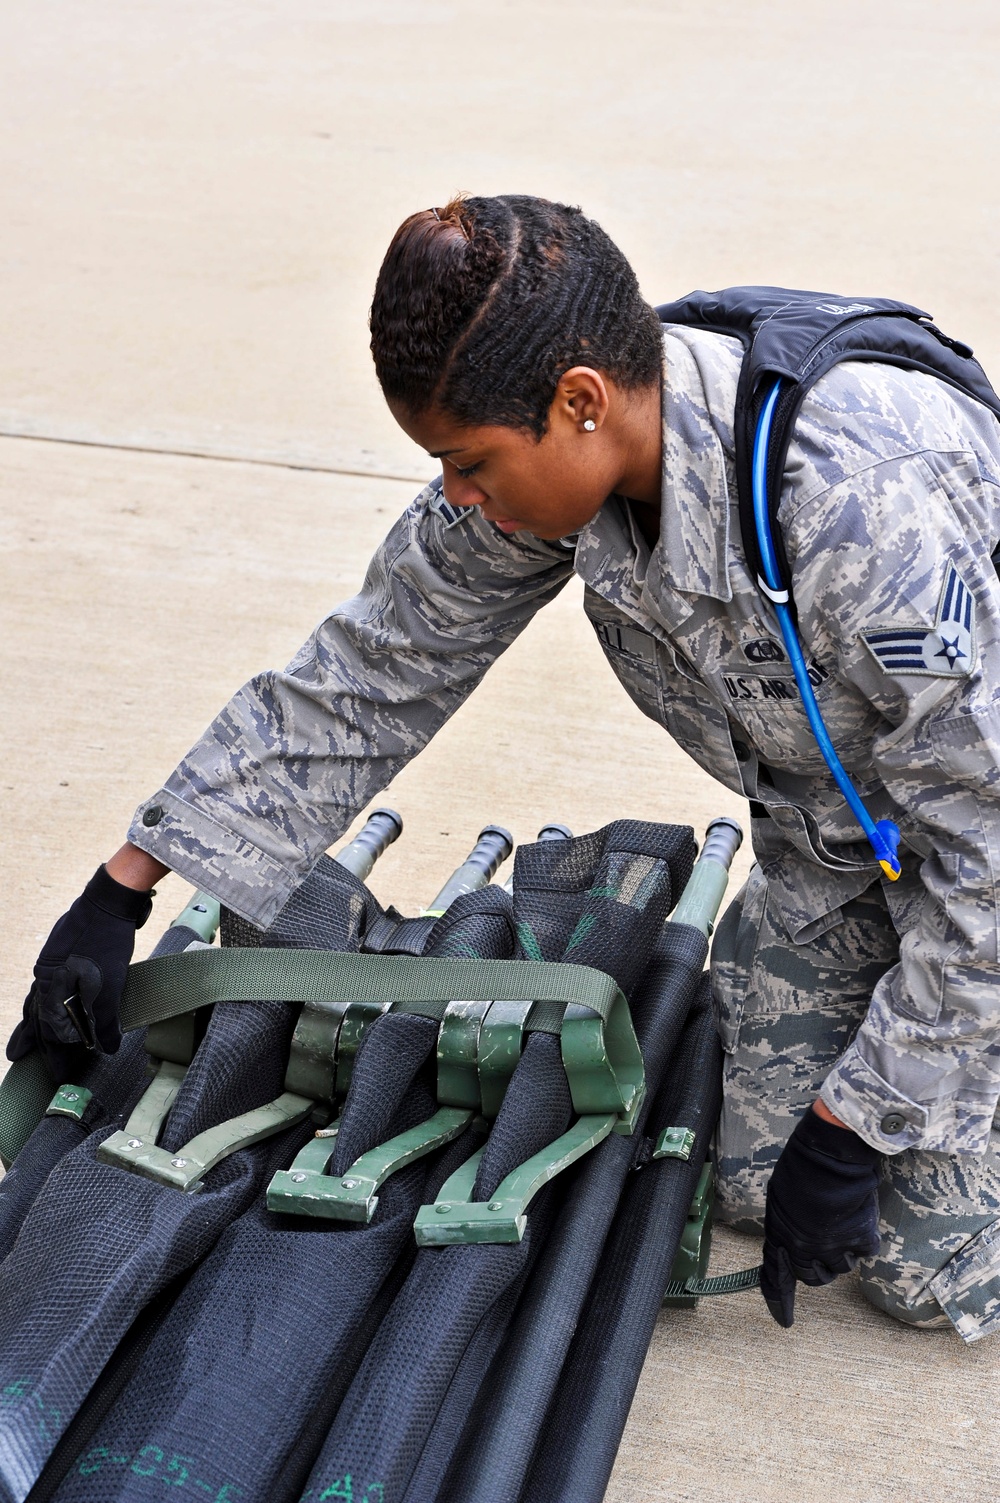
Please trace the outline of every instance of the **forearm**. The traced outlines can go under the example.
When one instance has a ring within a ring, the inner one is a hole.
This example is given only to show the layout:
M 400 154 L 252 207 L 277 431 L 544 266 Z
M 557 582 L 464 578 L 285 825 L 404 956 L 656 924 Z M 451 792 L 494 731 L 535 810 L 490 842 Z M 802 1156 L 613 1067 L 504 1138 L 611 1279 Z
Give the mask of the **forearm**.
M 127 842 L 105 864 L 105 871 L 116 881 L 127 887 L 140 891 L 148 891 L 169 872 L 170 868 L 137 847 Z
M 537 610 L 562 589 L 573 567 L 569 551 L 544 544 L 530 547 L 498 534 L 474 512 L 453 523 L 434 509 L 438 491 L 433 486 L 404 514 L 374 558 L 360 593 L 330 613 L 285 671 L 262 672 L 237 692 L 163 786 L 139 810 L 127 836 L 131 843 L 261 927 L 266 927 L 330 844 L 444 724 Z

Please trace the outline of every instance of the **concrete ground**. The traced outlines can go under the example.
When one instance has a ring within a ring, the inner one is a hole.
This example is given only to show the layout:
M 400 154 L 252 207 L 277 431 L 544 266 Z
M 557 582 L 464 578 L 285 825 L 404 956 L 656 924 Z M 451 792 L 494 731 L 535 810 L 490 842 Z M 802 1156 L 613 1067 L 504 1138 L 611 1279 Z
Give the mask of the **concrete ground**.
M 537 192 L 584 204 L 628 251 L 652 300 L 745 280 L 895 295 L 922 304 L 1000 371 L 997 269 L 998 11 L 984 0 L 884 0 L 877 8 L 857 0 L 632 0 L 616 7 L 545 0 L 209 0 L 7 1 L 0 58 L 0 291 L 5 311 L 0 360 L 0 493 L 5 751 L 0 777 L 0 997 L 5 1032 L 17 1014 L 39 940 L 97 863 L 119 844 L 133 806 L 159 782 L 232 689 L 259 666 L 286 661 L 315 621 L 356 586 L 371 548 L 431 466 L 390 423 L 369 368 L 365 315 L 380 257 L 394 226 L 412 209 L 444 201 L 453 190 Z M 995 1346 L 905 1331 L 867 1307 L 850 1280 L 802 1296 L 796 1328 L 779 1332 L 754 1293 L 661 1317 L 608 1494 L 611 1503 L 714 1497 L 720 1503 L 932 1503 L 1000 1495 L 1000 1450 L 994 1421 Z M 694 823 L 740 809 L 622 697 L 569 588 L 522 636 L 469 704 L 386 795 L 405 814 L 407 833 L 376 870 L 374 890 L 412 910 L 430 895 L 485 821 L 504 821 L 522 841 L 553 817 L 583 831 L 622 814 Z M 714 1264 L 720 1271 L 757 1260 L 754 1243 L 719 1235 Z M 184 884 L 166 879 L 142 948 L 184 900 Z

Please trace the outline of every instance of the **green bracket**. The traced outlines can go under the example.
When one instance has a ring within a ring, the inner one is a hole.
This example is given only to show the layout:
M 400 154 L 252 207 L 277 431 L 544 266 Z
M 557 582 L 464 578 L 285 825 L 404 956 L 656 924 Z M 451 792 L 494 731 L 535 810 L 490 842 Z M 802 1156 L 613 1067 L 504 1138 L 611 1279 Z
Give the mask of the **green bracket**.
M 329 1104 L 334 1102 L 337 1094 L 336 1079 L 337 1049 L 341 1027 L 349 1005 L 348 1001 L 309 1001 L 304 1003 L 292 1038 L 284 1084 L 289 1090 Z
M 217 933 L 221 919 L 221 911 L 219 902 L 208 894 L 200 890 L 195 892 L 183 910 L 171 923 L 170 927 L 185 927 L 195 932 L 205 944 L 211 945 Z
M 71 1084 L 64 1084 L 54 1095 L 45 1112 L 45 1116 L 65 1116 L 81 1123 L 92 1097 L 92 1092 L 87 1088 Z
M 493 1002 L 484 1020 L 479 1036 L 478 1059 L 479 1086 L 482 1114 L 492 1121 L 499 1113 L 508 1084 L 523 1051 L 525 1026 L 535 1003 L 529 1000 L 501 1001 Z
M 417 1244 L 423 1247 L 475 1243 L 519 1243 L 527 1225 L 526 1212 L 533 1198 L 543 1186 L 593 1148 L 613 1131 L 617 1120 L 614 1114 L 581 1116 L 566 1133 L 517 1168 L 502 1181 L 488 1202 L 471 1201 L 475 1173 L 470 1161 L 446 1182 L 434 1204 L 421 1206 L 414 1225 Z
M 313 1100 L 287 1092 L 272 1102 L 224 1122 L 198 1135 L 173 1153 L 156 1146 L 154 1132 L 142 1136 L 135 1125 L 150 1093 L 156 1085 L 155 1080 L 124 1131 L 113 1134 L 98 1147 L 97 1156 L 103 1162 L 132 1171 L 161 1184 L 192 1193 L 200 1189 L 205 1175 L 217 1164 L 237 1151 L 278 1133 L 309 1116 L 314 1108 Z
M 446 1181 L 440 1192 L 436 1203 L 444 1207 L 444 1213 L 450 1208 L 449 1204 L 462 1204 L 470 1202 L 481 1161 L 485 1152 L 485 1144 L 473 1153 Z
M 266 1199 L 267 1208 L 272 1211 L 292 1214 L 325 1217 L 324 1190 L 329 1184 L 328 1172 L 339 1132 L 339 1121 L 319 1131 L 303 1147 L 295 1157 L 289 1170 L 276 1172 L 267 1190 Z
M 625 998 L 611 977 L 590 968 L 561 963 L 370 956 L 264 948 L 209 951 L 192 944 L 185 953 L 132 967 L 123 1019 L 134 1026 L 144 1021 L 160 1051 L 156 1077 L 123 1133 L 111 1136 L 102 1148 L 102 1159 L 182 1189 L 193 1190 L 218 1159 L 346 1096 L 364 1031 L 388 1009 L 440 1019 L 438 1046 L 439 1111 L 433 1128 L 392 1140 L 346 1176 L 357 1184 L 331 1184 L 327 1157 L 318 1160 L 316 1149 L 282 1175 L 305 1174 L 308 1180 L 280 1178 L 272 1185 L 271 1205 L 287 1208 L 291 1196 L 297 1212 L 368 1221 L 384 1179 L 420 1153 L 428 1153 L 461 1132 L 486 1101 L 488 1115 L 497 1115 L 530 1026 L 544 1026 L 559 1034 L 572 1098 L 581 1119 L 559 1142 L 516 1171 L 505 1191 L 506 1211 L 492 1211 L 478 1235 L 518 1240 L 523 1233 L 523 1209 L 546 1180 L 567 1166 L 611 1130 L 630 1134 L 644 1093 L 642 1062 Z M 208 1143 L 196 1139 L 171 1157 L 156 1142 L 197 1040 L 192 1014 L 221 1000 L 278 996 L 301 1003 L 284 1082 L 285 1094 L 277 1101 L 213 1130 Z M 594 1136 L 592 1123 L 600 1117 L 602 1130 Z
M 448 1003 L 439 1029 L 437 1047 L 437 1099 L 445 1105 L 479 1111 L 481 1106 L 479 1072 L 477 1066 L 483 1022 L 495 1004 L 487 1000 L 474 1001 L 456 1000 Z
M 611 1112 L 616 1114 L 615 1131 L 623 1135 L 632 1135 L 636 1116 L 645 1096 L 645 1080 L 642 1059 L 625 997 L 619 992 L 606 1021 L 590 1008 L 571 1003 L 566 1006 L 560 1035 L 562 1057 L 575 1110 L 582 1116 Z
M 320 1133 L 299 1152 L 288 1171 L 277 1171 L 267 1191 L 267 1206 L 271 1211 L 369 1224 L 378 1205 L 378 1191 L 388 1177 L 459 1136 L 472 1121 L 472 1112 L 444 1106 L 423 1123 L 391 1139 L 359 1157 L 339 1180 L 328 1174 L 336 1139 Z
M 186 1075 L 187 1066 L 165 1060 L 160 1063 L 152 1081 L 135 1107 L 122 1134 L 113 1135 L 141 1140 L 141 1145 L 155 1145 L 161 1129 Z
M 715 1186 L 713 1166 L 707 1161 L 701 1172 L 671 1271 L 667 1293 L 663 1301 L 664 1306 L 679 1308 L 695 1308 L 698 1296 L 687 1291 L 689 1283 L 704 1280 L 710 1257 Z
M 680 1126 L 670 1126 L 663 1129 L 658 1136 L 652 1156 L 653 1159 L 673 1158 L 685 1161 L 689 1160 L 695 1141 L 695 1134 L 693 1130 Z

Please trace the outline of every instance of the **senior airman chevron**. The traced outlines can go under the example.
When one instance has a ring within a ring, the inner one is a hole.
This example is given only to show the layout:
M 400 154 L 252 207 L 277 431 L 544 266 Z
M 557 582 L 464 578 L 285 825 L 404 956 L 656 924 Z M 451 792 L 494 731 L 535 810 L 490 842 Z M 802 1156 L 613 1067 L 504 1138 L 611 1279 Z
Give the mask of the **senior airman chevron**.
M 926 674 L 942 677 L 967 676 L 975 665 L 976 651 L 972 594 L 964 583 L 955 567 L 951 564 L 942 590 L 934 629 L 906 628 L 880 628 L 863 632 L 863 638 L 882 668 L 889 674 Z

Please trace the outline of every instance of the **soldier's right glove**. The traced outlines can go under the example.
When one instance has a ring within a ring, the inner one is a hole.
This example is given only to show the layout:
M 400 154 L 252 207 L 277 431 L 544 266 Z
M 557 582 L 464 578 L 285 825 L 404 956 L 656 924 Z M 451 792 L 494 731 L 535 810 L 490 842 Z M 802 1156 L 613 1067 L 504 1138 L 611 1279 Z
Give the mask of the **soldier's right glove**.
M 819 1286 L 854 1268 L 859 1258 L 871 1256 L 878 1250 L 878 1152 L 851 1130 L 826 1121 L 810 1108 L 798 1123 L 781 1154 L 768 1184 L 761 1289 L 773 1317 L 783 1328 L 793 1325 L 796 1281 Z
M 15 1061 L 37 1048 L 42 1054 L 48 1069 L 57 1084 L 72 1080 L 86 1062 L 88 1049 L 115 1053 L 121 1040 L 118 1018 L 120 1002 L 137 931 L 151 912 L 151 893 L 134 890 L 112 879 L 102 865 L 50 933 L 34 967 L 34 982 L 25 1000 L 22 1019 L 7 1042 L 7 1058 Z

